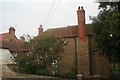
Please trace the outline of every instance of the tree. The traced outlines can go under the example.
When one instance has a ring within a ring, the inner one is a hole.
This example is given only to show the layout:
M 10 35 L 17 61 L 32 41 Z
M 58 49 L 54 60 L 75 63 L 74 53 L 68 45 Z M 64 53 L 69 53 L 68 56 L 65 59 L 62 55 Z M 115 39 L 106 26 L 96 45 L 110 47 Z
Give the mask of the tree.
M 120 54 L 120 27 L 119 29 L 120 25 L 120 14 L 118 6 L 119 8 L 119 6 L 117 2 L 111 3 L 113 2 L 105 2 L 107 3 L 103 2 L 105 3 L 100 2 L 99 8 L 100 12 L 98 13 L 97 17 L 93 17 L 92 19 L 93 21 L 92 25 L 93 23 L 94 28 L 95 40 L 97 44 L 98 50 L 102 52 L 101 53 L 107 56 L 110 62 L 115 62 L 120 63 L 120 58 L 119 60 Z
M 33 39 L 32 38 L 29 34 L 22 34 L 24 35 L 20 36 L 20 39 L 25 42 L 29 42 Z
M 32 42 L 32 46 L 30 47 L 34 48 L 32 50 L 32 54 L 28 56 L 23 57 L 19 56 L 16 59 L 19 73 L 20 72 L 22 72 L 32 74 L 47 75 L 49 75 L 50 67 L 51 64 L 53 60 L 58 60 L 59 57 L 60 59 L 60 53 L 63 52 L 63 42 L 62 44 L 61 40 L 54 38 L 56 37 L 50 36 L 48 37 L 40 38 L 36 38 L 32 39 L 29 43 L 31 44 Z
M 51 65 L 52 61 L 57 60 L 58 60 L 59 57 L 60 59 L 60 53 L 63 52 L 63 42 L 62 44 L 61 40 L 54 38 L 56 37 L 50 36 L 49 37 L 45 37 L 43 38 L 37 39 L 38 41 L 36 45 L 34 47 L 34 53 L 33 54 L 35 55 L 36 59 L 40 61 L 40 63 L 44 64 L 46 66 L 43 66 L 47 69 L 48 73 L 50 70 L 49 66 L 50 67 L 49 65 Z
M 20 41 L 21 39 L 24 43 L 23 47 L 27 49 L 31 52 L 32 52 L 33 47 L 34 43 L 32 37 L 28 34 L 22 34 L 24 35 L 20 36 Z

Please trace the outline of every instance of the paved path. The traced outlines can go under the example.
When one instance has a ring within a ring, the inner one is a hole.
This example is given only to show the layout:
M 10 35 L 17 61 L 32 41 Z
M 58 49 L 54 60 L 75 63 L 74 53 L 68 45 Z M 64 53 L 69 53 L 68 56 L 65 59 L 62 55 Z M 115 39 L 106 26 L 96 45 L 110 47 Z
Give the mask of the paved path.
M 14 72 L 6 65 L 2 65 L 2 68 L 0 70 L 1 75 L 0 73 L 1 76 L 0 77 L 9 78 L 52 78 L 54 77 L 45 76 L 33 75 L 27 74 L 23 74 Z
M 16 73 L 11 70 L 7 65 L 2 65 L 2 77 L 11 78 L 16 76 Z
M 26 74 L 22 74 L 14 72 L 6 65 L 3 65 L 2 68 L 2 70 L 1 69 L 0 71 L 2 71 L 2 78 L 4 77 L 5 79 L 2 80 L 76 80 L 74 79 L 66 79 L 54 77 L 44 76 L 34 75 Z M 9 79 L 10 78 L 12 79 Z M 1 80 L 1 79 L 0 78 L 0 80 Z

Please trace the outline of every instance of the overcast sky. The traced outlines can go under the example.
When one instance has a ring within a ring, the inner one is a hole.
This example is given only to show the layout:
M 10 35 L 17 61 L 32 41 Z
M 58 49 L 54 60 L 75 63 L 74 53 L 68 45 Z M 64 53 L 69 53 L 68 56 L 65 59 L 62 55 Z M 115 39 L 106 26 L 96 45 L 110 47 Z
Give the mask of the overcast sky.
M 94 1 L 92 0 L 91 1 L 87 0 L 38 0 L 30 0 L 29 2 L 26 0 L 21 1 L 19 0 L 5 0 L 0 2 L 0 33 L 7 32 L 10 26 L 11 26 L 15 27 L 16 31 L 16 34 L 18 37 L 22 35 L 23 34 L 30 34 L 32 36 L 36 36 L 38 33 L 38 28 L 40 24 L 42 24 L 45 31 L 46 30 L 52 28 L 64 27 L 68 25 L 77 25 L 77 15 L 76 11 L 78 7 L 79 6 L 83 6 L 86 12 L 86 23 L 91 23 L 90 19 L 89 21 L 89 16 L 96 16 L 98 12 L 98 3 L 94 3 Z

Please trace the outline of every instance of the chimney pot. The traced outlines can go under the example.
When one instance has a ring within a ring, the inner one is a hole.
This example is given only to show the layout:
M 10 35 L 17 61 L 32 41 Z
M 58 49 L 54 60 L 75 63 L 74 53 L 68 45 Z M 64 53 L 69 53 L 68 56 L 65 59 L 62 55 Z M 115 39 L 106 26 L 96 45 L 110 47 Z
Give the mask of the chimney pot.
M 81 9 L 83 9 L 83 6 L 81 6 Z
M 15 35 L 15 31 L 14 27 L 10 27 L 9 30 L 9 34 L 11 34 Z
M 43 31 L 42 25 L 40 23 L 40 27 L 38 29 L 38 35 L 40 35 Z
M 81 7 L 81 11 L 84 11 L 84 9 L 82 5 Z
M 80 6 L 79 5 L 78 10 L 80 10 Z
M 42 28 L 42 25 L 40 25 L 40 28 Z

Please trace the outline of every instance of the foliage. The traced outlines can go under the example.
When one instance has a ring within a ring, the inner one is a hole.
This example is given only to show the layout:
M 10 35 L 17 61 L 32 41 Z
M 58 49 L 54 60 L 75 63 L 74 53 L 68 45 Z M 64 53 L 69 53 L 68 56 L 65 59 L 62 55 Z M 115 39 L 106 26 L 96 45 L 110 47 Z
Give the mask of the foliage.
M 52 36 L 48 36 L 50 37 L 46 37 L 38 39 L 37 38 L 38 41 L 36 45 L 34 47 L 34 51 L 33 52 L 35 53 L 33 53 L 35 56 L 35 58 L 45 64 L 46 69 L 49 71 L 50 69 L 49 68 L 53 60 L 58 60 L 59 57 L 60 59 L 60 55 L 59 55 L 62 51 L 63 53 L 63 45 L 60 40 L 59 40 Z
M 55 76 L 58 77 L 71 79 L 76 79 L 77 78 L 76 74 L 77 76 L 76 72 L 72 71 L 71 72 L 63 73 L 59 73 Z
M 24 35 L 20 36 L 20 39 L 24 41 L 25 42 L 29 42 L 33 39 L 32 38 L 29 34 L 22 34 Z
M 22 34 L 24 35 L 20 36 L 20 41 L 21 39 L 24 43 L 23 47 L 31 52 L 33 51 L 33 46 L 35 43 L 32 38 L 29 34 Z
M 18 70 L 20 72 L 32 74 L 43 75 L 49 75 L 50 66 L 53 60 L 56 60 L 61 56 L 59 55 L 62 51 L 63 53 L 63 45 L 60 40 L 55 38 L 56 37 L 48 36 L 50 37 L 39 38 L 35 38 L 33 39 L 29 42 L 28 43 L 33 45 L 28 47 L 32 47 L 33 48 L 32 50 L 32 54 L 28 55 L 24 55 L 24 58 L 22 54 L 22 56 L 18 56 L 16 59 Z
M 60 54 L 63 50 L 63 45 L 60 40 L 54 39 L 56 38 L 49 36 L 51 37 L 47 37 L 40 39 L 38 39 L 38 41 L 37 45 L 34 46 L 34 55 L 38 55 L 35 57 L 40 60 L 42 60 L 46 63 L 44 64 L 48 64 L 52 62 L 52 60 L 56 60 L 59 56 L 60 58 L 59 52 Z
M 108 2 L 106 3 L 100 3 L 99 7 L 100 11 L 98 15 L 96 16 L 98 17 L 94 17 L 92 18 L 93 22 L 95 36 L 94 36 L 97 43 L 97 48 L 98 46 L 99 51 L 107 56 L 110 62 L 119 62 L 120 64 L 119 56 L 120 58 L 120 27 L 119 29 L 120 25 L 120 12 L 118 12 L 118 3 L 112 3 Z

